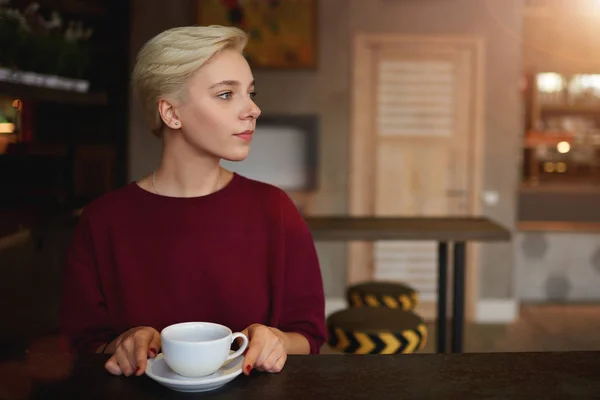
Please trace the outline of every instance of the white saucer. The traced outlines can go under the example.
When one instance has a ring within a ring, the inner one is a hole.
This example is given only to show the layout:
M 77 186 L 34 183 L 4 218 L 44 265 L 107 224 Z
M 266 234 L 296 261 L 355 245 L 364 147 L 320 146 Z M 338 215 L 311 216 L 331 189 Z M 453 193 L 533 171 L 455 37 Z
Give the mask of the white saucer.
M 167 365 L 162 352 L 153 359 L 148 359 L 147 367 L 145 372 L 148 377 L 173 390 L 181 392 L 203 392 L 218 389 L 234 379 L 242 373 L 242 365 L 243 357 L 241 356 L 227 362 L 217 371 L 209 376 L 198 378 L 190 378 L 184 377 L 176 373 Z

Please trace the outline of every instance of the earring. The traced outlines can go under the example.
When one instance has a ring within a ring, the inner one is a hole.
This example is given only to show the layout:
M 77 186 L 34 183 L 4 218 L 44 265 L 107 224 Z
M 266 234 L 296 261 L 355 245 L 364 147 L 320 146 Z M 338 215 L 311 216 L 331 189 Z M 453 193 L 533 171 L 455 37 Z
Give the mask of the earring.
M 177 127 L 179 124 L 179 122 L 176 121 L 175 124 Z

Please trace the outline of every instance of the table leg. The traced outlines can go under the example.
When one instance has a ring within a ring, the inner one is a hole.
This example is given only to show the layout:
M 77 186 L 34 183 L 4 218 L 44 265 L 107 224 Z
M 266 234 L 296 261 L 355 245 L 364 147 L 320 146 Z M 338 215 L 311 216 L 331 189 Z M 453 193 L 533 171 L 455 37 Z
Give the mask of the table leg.
M 447 324 L 447 280 L 448 250 L 448 246 L 446 242 L 438 242 L 438 287 L 437 310 L 437 353 L 446 353 L 446 344 L 447 336 L 446 332 Z
M 461 353 L 463 345 L 464 312 L 465 292 L 465 273 L 466 265 L 465 242 L 458 242 L 454 244 L 454 265 L 453 288 L 453 309 L 452 332 L 452 353 Z

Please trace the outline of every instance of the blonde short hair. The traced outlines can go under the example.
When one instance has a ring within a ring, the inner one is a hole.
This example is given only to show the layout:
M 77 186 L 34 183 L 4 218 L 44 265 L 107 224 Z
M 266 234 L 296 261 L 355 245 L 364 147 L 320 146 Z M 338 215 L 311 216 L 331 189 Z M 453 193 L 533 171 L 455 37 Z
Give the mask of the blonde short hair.
M 132 75 L 132 84 L 135 94 L 139 97 L 145 117 L 153 134 L 160 138 L 164 124 L 159 114 L 157 105 L 160 98 L 167 97 L 180 97 L 187 79 L 192 75 L 217 53 L 225 49 L 232 49 L 243 52 L 248 40 L 247 34 L 238 28 L 215 25 L 209 26 L 193 26 L 172 28 L 161 33 L 146 42 L 139 52 Z

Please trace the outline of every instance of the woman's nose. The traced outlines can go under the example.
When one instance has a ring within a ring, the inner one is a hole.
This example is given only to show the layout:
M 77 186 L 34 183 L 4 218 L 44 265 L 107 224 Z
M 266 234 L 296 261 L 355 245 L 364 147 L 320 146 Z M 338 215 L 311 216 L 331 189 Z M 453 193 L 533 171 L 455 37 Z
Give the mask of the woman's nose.
M 261 112 L 260 108 L 252 101 L 251 100 L 251 104 L 246 113 L 245 118 L 245 119 L 250 117 L 251 118 L 256 119 L 260 116 Z

